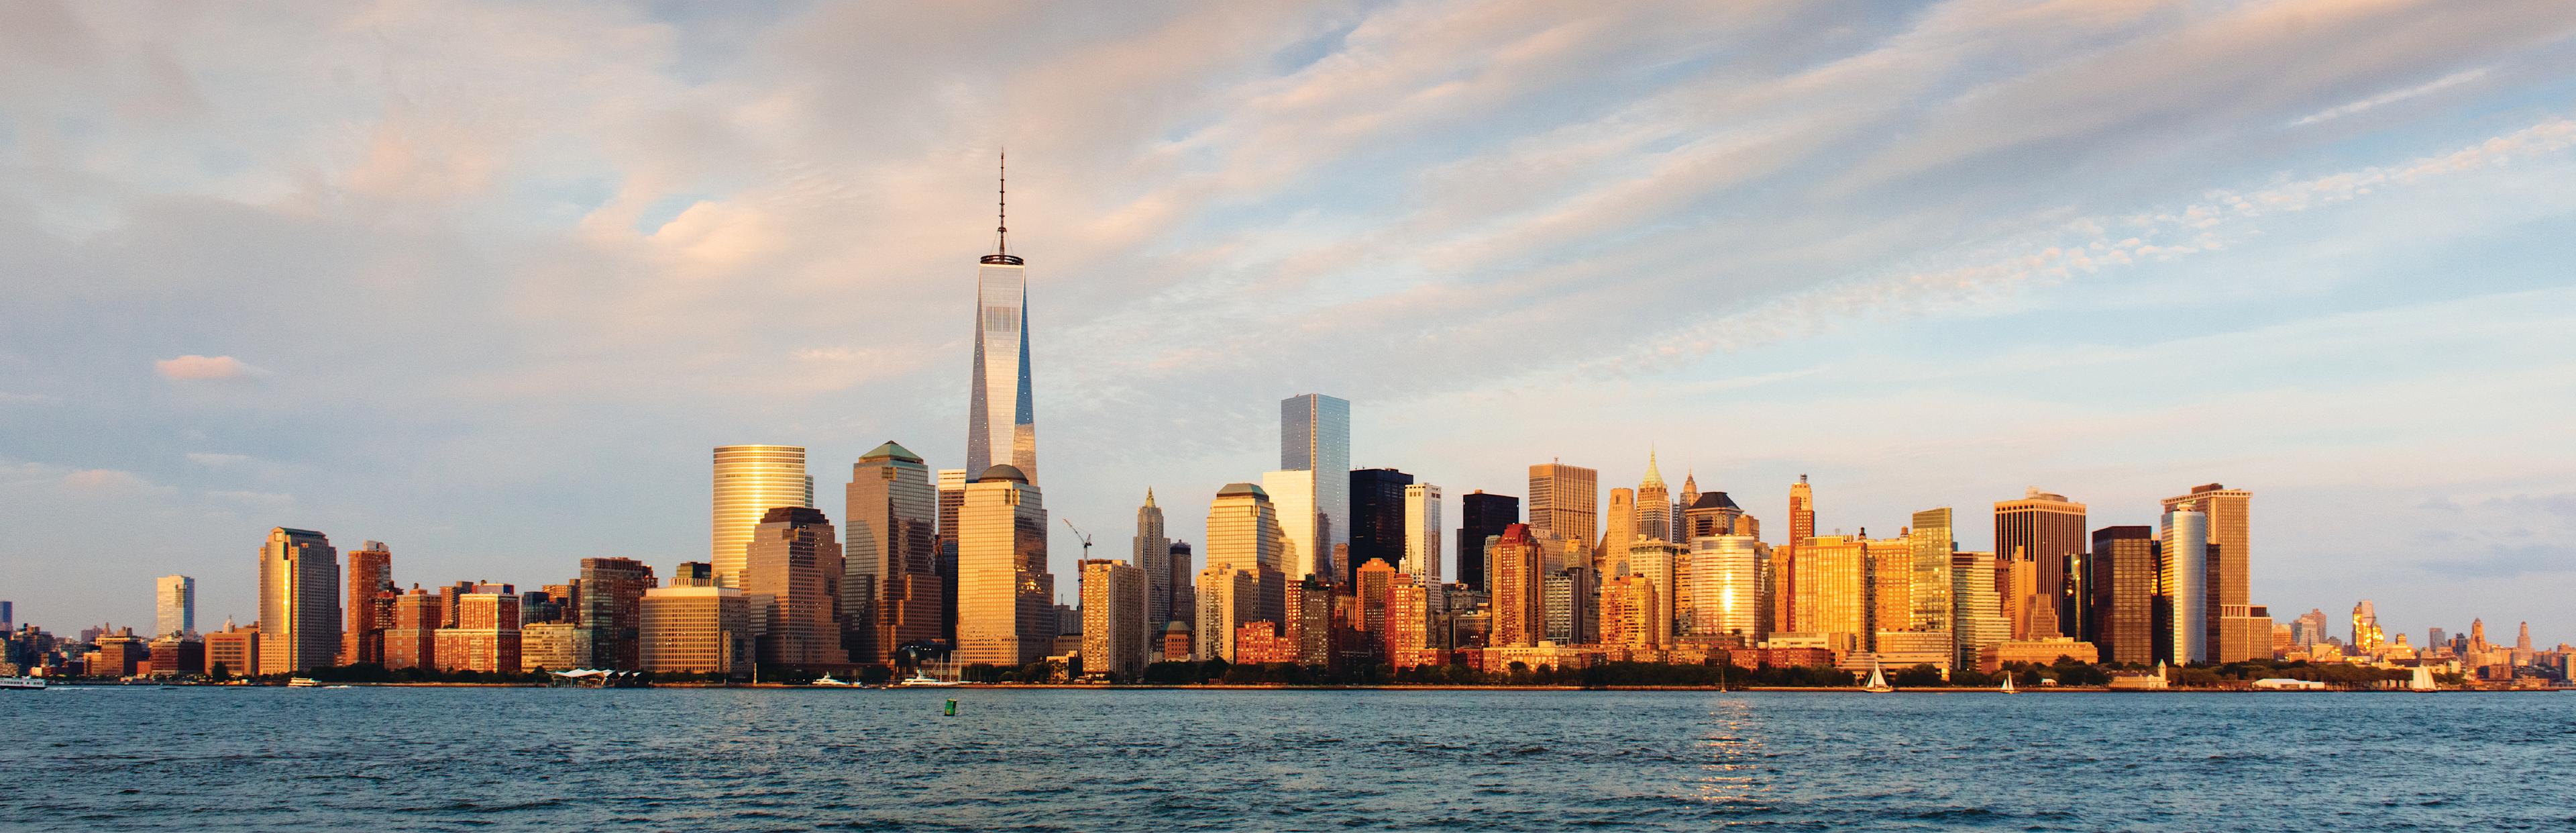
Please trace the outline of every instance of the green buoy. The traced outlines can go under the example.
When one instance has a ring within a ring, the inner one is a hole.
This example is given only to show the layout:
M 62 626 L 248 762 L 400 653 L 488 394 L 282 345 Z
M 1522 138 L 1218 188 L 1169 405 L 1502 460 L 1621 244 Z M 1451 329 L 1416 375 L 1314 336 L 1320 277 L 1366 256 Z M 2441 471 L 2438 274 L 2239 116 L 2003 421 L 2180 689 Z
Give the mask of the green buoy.
M 953 698 L 946 701 L 944 709 L 944 716 L 955 716 L 957 711 L 957 701 Z

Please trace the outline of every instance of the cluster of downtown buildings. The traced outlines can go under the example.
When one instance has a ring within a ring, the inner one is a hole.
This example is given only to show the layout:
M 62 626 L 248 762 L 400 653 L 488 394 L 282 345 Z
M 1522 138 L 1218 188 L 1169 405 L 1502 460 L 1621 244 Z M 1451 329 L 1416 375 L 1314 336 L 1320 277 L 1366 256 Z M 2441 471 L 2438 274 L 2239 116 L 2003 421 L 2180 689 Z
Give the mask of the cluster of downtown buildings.
M 667 577 L 633 558 L 581 558 L 576 576 L 529 592 L 487 581 L 399 588 L 390 547 L 371 540 L 342 556 L 322 532 L 275 527 L 258 550 L 259 619 L 198 635 L 191 578 L 164 577 L 155 636 L 93 629 L 76 643 L 6 624 L 8 670 L 78 675 L 289 674 L 337 664 L 489 672 L 591 668 L 746 677 L 757 667 L 832 673 L 933 660 L 1017 668 L 1056 659 L 1089 675 L 1133 681 L 1154 661 L 1565 669 L 1621 661 L 1817 667 L 1979 669 L 2066 659 L 2140 667 L 2292 659 L 2426 666 L 2506 683 L 2548 664 L 2562 680 L 2572 652 L 2488 645 L 2481 624 L 2454 640 L 2435 629 L 2421 649 L 2381 632 L 2366 600 L 2354 609 L 2349 640 L 2329 635 L 2321 611 L 2282 624 L 2249 598 L 2251 492 L 2208 483 L 2162 501 L 2157 524 L 2089 527 L 2086 505 L 2037 490 L 1993 504 L 1994 550 L 1960 551 L 1952 508 L 1923 509 L 1893 535 L 1818 533 L 1814 492 L 1804 476 L 1787 488 L 1785 523 L 1766 543 L 1761 520 L 1724 492 L 1667 486 L 1650 451 L 1641 483 L 1602 491 L 1597 470 L 1555 461 L 1530 466 L 1524 498 L 1476 490 L 1459 496 L 1457 526 L 1445 520 L 1443 488 L 1393 468 L 1351 468 L 1351 404 L 1315 393 L 1282 401 L 1279 469 L 1213 490 L 1201 552 L 1172 536 L 1149 488 L 1125 559 L 1082 557 L 1074 566 L 1079 606 L 1058 605 L 1038 463 L 1024 265 L 1003 239 L 980 263 L 965 467 L 934 470 L 905 446 L 886 441 L 852 463 L 837 525 L 819 506 L 803 447 L 741 444 L 714 449 L 708 560 L 679 563 Z M 1453 539 L 1459 576 L 1443 577 L 1444 546 Z

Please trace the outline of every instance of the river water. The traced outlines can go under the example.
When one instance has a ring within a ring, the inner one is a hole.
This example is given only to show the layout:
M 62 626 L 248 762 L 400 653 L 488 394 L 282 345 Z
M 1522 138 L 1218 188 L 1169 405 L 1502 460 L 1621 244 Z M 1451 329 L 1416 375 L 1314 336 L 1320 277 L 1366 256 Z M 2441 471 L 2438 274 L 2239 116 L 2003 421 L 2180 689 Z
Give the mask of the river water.
M 1006 830 L 1696 830 L 1739 825 L 1769 829 L 2576 830 L 2576 694 L 1926 694 L 1484 691 L 282 689 L 70 687 L 1 695 L 0 827 L 138 830 L 361 828 L 401 831 L 528 828 Z

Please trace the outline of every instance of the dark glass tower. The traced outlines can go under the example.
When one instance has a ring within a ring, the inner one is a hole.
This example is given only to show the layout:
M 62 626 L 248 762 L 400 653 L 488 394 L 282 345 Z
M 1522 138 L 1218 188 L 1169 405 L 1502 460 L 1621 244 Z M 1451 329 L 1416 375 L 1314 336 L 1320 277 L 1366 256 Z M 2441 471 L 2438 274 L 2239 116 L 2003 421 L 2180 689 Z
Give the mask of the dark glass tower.
M 1340 579 L 1344 586 L 1355 586 L 1357 566 L 1373 559 L 1382 559 L 1389 565 L 1401 564 L 1405 549 L 1405 487 L 1414 483 L 1414 476 L 1392 468 L 1352 469 L 1348 476 L 1351 523 L 1348 553 Z
M 1520 523 L 1520 502 L 1518 497 L 1487 493 L 1478 489 L 1461 497 L 1461 526 L 1458 530 L 1457 547 L 1458 580 L 1477 590 L 1491 592 L 1487 580 L 1486 538 L 1501 535 L 1506 527 Z

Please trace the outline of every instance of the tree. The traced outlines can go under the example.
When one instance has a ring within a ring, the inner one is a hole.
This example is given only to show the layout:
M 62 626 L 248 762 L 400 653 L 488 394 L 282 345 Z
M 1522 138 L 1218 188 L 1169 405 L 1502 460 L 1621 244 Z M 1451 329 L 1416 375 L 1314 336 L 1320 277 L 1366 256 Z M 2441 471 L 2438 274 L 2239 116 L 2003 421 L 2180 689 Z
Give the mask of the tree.
M 211 665 L 208 674 L 210 679 L 221 681 L 229 680 L 233 675 L 227 663 L 221 662 L 216 662 Z

